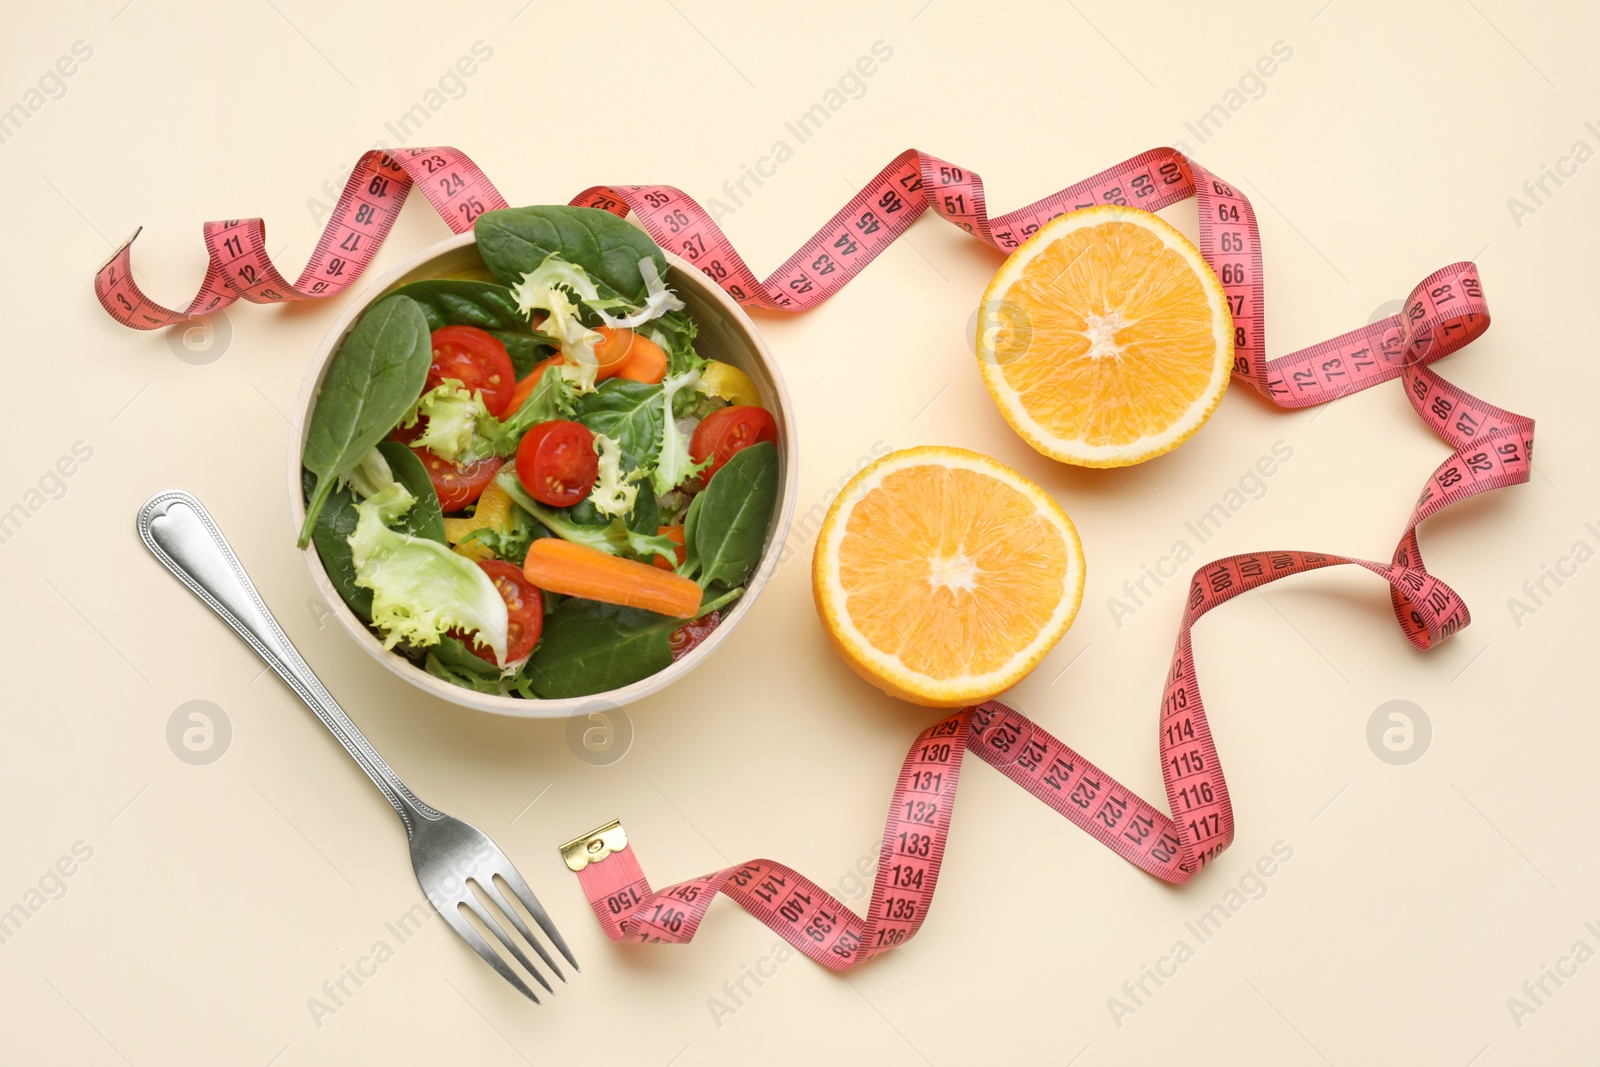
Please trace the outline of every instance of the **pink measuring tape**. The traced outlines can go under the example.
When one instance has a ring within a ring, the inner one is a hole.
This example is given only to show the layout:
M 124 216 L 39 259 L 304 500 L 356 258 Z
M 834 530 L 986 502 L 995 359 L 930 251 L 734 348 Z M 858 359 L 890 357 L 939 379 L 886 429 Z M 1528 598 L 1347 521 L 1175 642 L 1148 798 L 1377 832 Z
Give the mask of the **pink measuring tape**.
M 1232 842 L 1234 823 L 1227 787 L 1206 717 L 1191 653 L 1190 630 L 1213 607 L 1280 578 L 1337 565 L 1354 564 L 1386 580 L 1396 620 L 1413 646 L 1427 650 L 1471 621 L 1464 601 L 1423 564 L 1416 529 L 1423 520 L 1453 503 L 1530 478 L 1534 422 L 1475 398 L 1439 377 L 1429 366 L 1487 330 L 1490 319 L 1475 265 L 1450 263 L 1421 281 L 1394 316 L 1271 361 L 1265 359 L 1262 260 L 1254 211 L 1242 193 L 1171 148 L 1153 149 L 1020 210 L 990 219 L 979 175 L 911 149 L 898 156 L 765 282 L 759 281 L 703 208 L 671 186 L 595 186 L 571 202 L 636 217 L 659 244 L 690 262 L 746 307 L 803 311 L 830 297 L 929 208 L 978 239 L 1007 252 L 1060 213 L 1111 202 L 1154 211 L 1195 195 L 1199 208 L 1200 252 L 1220 277 L 1235 323 L 1235 377 L 1281 408 L 1312 407 L 1399 377 L 1414 411 L 1453 452 L 1429 475 L 1389 563 L 1298 551 L 1252 552 L 1206 563 L 1192 577 L 1157 724 L 1166 808 L 1149 804 L 1022 715 L 996 700 L 952 714 L 918 735 L 896 780 L 868 913 L 859 916 L 812 881 L 771 859 L 750 861 L 656 891 L 651 888 L 619 822 L 610 823 L 561 847 L 607 935 L 614 941 L 687 942 L 718 893 L 727 895 L 809 958 L 841 971 L 908 941 L 924 922 L 937 883 L 964 754 L 968 749 L 1126 860 L 1164 881 L 1185 883 Z M 266 257 L 261 219 L 208 223 L 204 233 L 211 260 L 201 291 L 183 312 L 170 310 L 146 298 L 133 281 L 128 240 L 96 274 L 96 294 L 114 319 L 133 328 L 152 329 L 218 309 L 239 298 L 267 302 L 332 295 L 348 287 L 369 262 L 415 181 L 456 233 L 505 201 L 469 159 L 451 148 L 363 155 L 298 283 L 288 285 Z
M 119 246 L 95 276 L 95 292 L 103 307 L 117 322 L 135 329 L 155 329 L 222 309 L 242 298 L 259 304 L 333 296 L 352 286 L 369 265 L 415 183 L 421 183 L 424 195 L 456 234 L 468 231 L 479 214 L 508 206 L 497 190 L 465 154 L 450 148 L 434 148 L 389 155 L 369 150 L 357 163 L 299 280 L 290 285 L 273 265 L 265 249 L 265 224 L 258 218 L 207 222 L 202 230 L 210 261 L 200 291 L 183 311 L 168 308 L 147 298 L 132 277 L 131 248 L 139 230 Z

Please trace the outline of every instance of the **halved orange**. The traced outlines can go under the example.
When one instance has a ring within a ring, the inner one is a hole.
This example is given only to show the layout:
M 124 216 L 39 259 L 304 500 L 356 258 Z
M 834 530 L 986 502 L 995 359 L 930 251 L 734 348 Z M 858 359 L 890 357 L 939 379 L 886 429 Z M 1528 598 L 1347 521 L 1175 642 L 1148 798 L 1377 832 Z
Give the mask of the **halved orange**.
M 1086 565 L 1072 520 L 1042 489 L 1015 471 L 988 457 L 955 448 L 919 447 L 887 454 L 857 474 L 833 502 L 817 539 L 812 574 L 816 607 L 832 642 L 849 665 L 888 694 L 922 705 L 958 707 L 980 702 L 1014 685 L 1036 666 L 1070 626 L 1081 603 Z
M 1045 224 L 1007 259 L 987 288 L 980 309 L 976 343 L 982 377 L 1005 418 L 1038 452 L 1081 466 L 1112 467 L 1138 463 L 1172 450 L 1197 431 L 1217 406 L 1227 386 L 1233 359 L 1233 321 L 1220 281 L 1198 251 L 1180 232 L 1157 216 L 1134 208 L 1106 205 L 1064 214 Z

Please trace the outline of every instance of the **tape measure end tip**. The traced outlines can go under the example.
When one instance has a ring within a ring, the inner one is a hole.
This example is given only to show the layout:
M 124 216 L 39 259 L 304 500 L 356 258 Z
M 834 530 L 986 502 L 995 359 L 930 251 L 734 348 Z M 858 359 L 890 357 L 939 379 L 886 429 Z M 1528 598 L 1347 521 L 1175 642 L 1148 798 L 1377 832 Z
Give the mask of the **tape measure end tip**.
M 626 834 L 619 820 L 614 819 L 559 846 L 563 860 L 571 871 L 580 872 L 592 863 L 597 863 L 627 847 Z

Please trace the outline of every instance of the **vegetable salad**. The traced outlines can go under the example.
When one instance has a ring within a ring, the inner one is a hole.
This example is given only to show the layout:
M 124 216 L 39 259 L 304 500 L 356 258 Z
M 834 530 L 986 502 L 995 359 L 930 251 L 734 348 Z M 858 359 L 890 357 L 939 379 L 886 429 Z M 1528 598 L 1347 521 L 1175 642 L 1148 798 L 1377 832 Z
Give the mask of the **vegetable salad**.
M 457 279 L 424 280 L 399 287 L 367 309 L 333 359 L 310 416 L 303 459 L 307 514 L 299 544 L 313 544 L 344 602 L 394 649 L 440 679 L 482 692 L 533 699 L 580 696 L 619 688 L 661 670 L 704 639 L 743 591 L 764 549 L 778 488 L 777 424 L 743 371 L 695 352 L 696 324 L 663 279 L 666 260 L 648 234 L 604 211 L 569 207 L 531 207 L 486 213 L 475 224 L 478 251 L 498 283 Z

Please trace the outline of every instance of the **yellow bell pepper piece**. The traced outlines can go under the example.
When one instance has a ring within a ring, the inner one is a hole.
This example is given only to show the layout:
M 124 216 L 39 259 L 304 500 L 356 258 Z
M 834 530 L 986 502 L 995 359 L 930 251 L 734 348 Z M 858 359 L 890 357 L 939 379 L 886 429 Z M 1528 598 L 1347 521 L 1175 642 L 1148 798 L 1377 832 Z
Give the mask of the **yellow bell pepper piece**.
M 488 528 L 503 532 L 509 532 L 509 523 L 513 502 L 508 493 L 495 481 L 491 480 L 479 499 L 472 521 L 476 523 L 477 528 Z
M 491 550 L 476 540 L 466 540 L 472 532 L 485 528 L 474 518 L 444 518 L 446 540 L 451 543 L 453 550 L 459 554 L 475 561 L 487 560 L 496 558 Z
M 470 517 L 444 519 L 445 535 L 457 553 L 476 561 L 496 558 L 491 550 L 475 540 L 467 540 L 470 534 L 481 529 L 490 529 L 500 532 L 508 532 L 512 500 L 502 487 L 491 481 L 480 497 L 475 513 Z
M 751 379 L 739 368 L 723 362 L 710 360 L 702 371 L 699 387 L 703 393 L 724 399 L 735 405 L 763 406 L 760 395 Z

